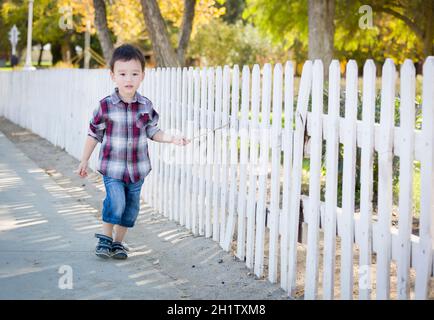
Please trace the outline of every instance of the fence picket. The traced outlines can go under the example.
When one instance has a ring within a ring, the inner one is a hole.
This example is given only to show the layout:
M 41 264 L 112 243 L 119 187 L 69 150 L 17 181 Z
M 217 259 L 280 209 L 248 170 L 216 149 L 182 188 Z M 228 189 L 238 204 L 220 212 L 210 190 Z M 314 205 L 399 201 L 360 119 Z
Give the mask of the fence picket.
M 274 68 L 273 81 L 273 98 L 271 142 L 272 154 L 271 177 L 271 190 L 270 211 L 268 223 L 270 232 L 269 241 L 269 273 L 268 278 L 270 282 L 274 283 L 277 281 L 278 261 L 278 243 L 280 214 L 280 207 L 279 203 L 280 197 L 280 176 L 281 172 L 280 168 L 281 158 L 282 142 L 281 138 L 282 124 L 282 64 L 276 64 Z
M 163 186 L 161 191 L 162 197 L 161 196 L 162 202 L 161 206 L 164 216 L 168 217 L 168 203 L 167 199 L 168 195 L 168 187 L 169 167 L 167 159 L 168 159 L 169 149 L 167 145 L 164 145 L 162 149 L 163 153 L 162 156 L 162 164 L 164 168 L 162 177 L 163 181 Z M 162 115 L 165 115 L 162 122 L 163 126 L 163 130 L 169 131 L 170 125 L 170 96 L 171 92 L 170 87 L 171 89 L 170 82 L 170 69 L 165 67 L 164 72 L 165 70 L 164 85 L 165 89 L 163 94 L 164 98 L 164 107 Z
M 323 273 L 323 299 L 333 299 L 334 295 L 335 269 L 336 237 L 336 218 L 337 196 L 338 170 L 336 163 L 338 163 L 339 147 L 339 121 L 340 99 L 340 68 L 338 60 L 333 60 L 329 68 L 329 86 L 328 109 L 328 125 L 325 133 L 326 139 L 326 179 L 325 202 L 325 215 L 323 228 L 324 232 L 324 250 Z
M 260 144 L 260 154 L 259 163 L 257 168 L 259 171 L 259 194 L 257 208 L 256 212 L 255 259 L 254 271 L 257 276 L 261 277 L 263 272 L 264 250 L 265 227 L 266 209 L 267 211 L 266 203 L 267 187 L 266 185 L 268 173 L 269 151 L 270 106 L 271 102 L 271 64 L 266 64 L 263 71 L 261 109 L 261 118 L 260 131 L 261 135 Z
M 200 170 L 199 177 L 200 181 L 199 190 L 199 205 L 198 209 L 199 219 L 199 235 L 204 235 L 205 217 L 205 187 L 206 183 L 205 178 L 205 173 L 207 161 L 207 120 L 207 90 L 208 86 L 207 77 L 207 69 L 203 68 L 201 72 L 201 106 L 200 115 L 201 119 L 200 130 Z
M 360 249 L 359 262 L 359 299 L 367 300 L 371 298 L 371 266 L 372 244 L 372 219 L 373 179 L 374 143 L 375 104 L 376 88 L 376 69 L 373 60 L 367 60 L 364 66 L 363 77 L 363 103 L 362 110 L 363 132 L 361 143 L 361 165 L 360 208 L 360 236 L 359 245 Z
M 358 78 L 357 69 L 357 65 L 354 60 L 350 60 L 347 65 L 346 76 L 345 113 L 345 120 L 343 129 L 344 133 L 344 150 L 343 165 L 342 188 L 342 209 L 343 215 L 342 219 L 341 254 L 341 299 L 352 299 L 353 295 L 353 259 L 354 227 L 355 188 L 356 143 L 357 100 L 358 99 L 357 86 Z
M 192 216 L 192 197 L 193 193 L 192 190 L 192 186 L 193 154 L 193 143 L 188 143 L 185 149 L 185 160 L 184 165 L 186 169 L 185 178 L 185 184 L 186 186 L 183 195 L 185 198 L 185 207 L 184 211 L 186 228 L 192 230 L 192 224 L 191 226 Z M 193 67 L 189 67 L 187 73 L 187 97 L 187 116 L 185 124 L 185 134 L 188 139 L 191 139 L 194 133 L 194 98 L 193 94 L 194 84 L 194 71 Z
M 295 126 L 293 152 L 293 157 L 291 183 L 291 188 L 288 224 L 287 229 L 289 234 L 288 255 L 288 283 L 287 287 L 289 296 L 295 295 L 296 286 L 297 264 L 297 245 L 299 221 L 299 214 L 301 189 L 302 167 L 304 140 L 304 136 L 306 128 L 308 103 L 311 90 L 312 74 L 312 61 L 306 61 L 303 67 L 297 103 L 297 107 L 295 115 Z
M 319 234 L 320 204 L 320 189 L 321 169 L 322 147 L 322 125 L 321 116 L 323 112 L 323 65 L 321 60 L 315 60 L 313 67 L 314 76 L 312 86 L 312 128 L 310 158 L 310 164 L 309 197 L 310 201 L 307 214 L 308 222 L 308 228 L 306 268 L 305 295 L 306 299 L 317 299 L 318 282 L 319 248 L 318 249 Z
M 408 299 L 410 289 L 409 284 L 410 260 L 410 239 L 412 231 L 413 189 L 413 167 L 414 155 L 412 150 L 414 150 L 415 100 L 415 69 L 413 63 L 407 59 L 401 68 L 401 94 L 400 115 L 406 115 L 399 118 L 402 131 L 400 143 L 402 147 L 402 151 L 400 155 L 399 184 L 400 182 L 399 197 L 399 248 L 400 252 L 397 264 L 398 290 L 398 299 Z
M 222 151 L 222 137 L 221 130 L 216 130 L 214 140 L 214 148 L 213 171 L 213 193 L 212 216 L 212 228 L 213 226 L 212 236 L 214 241 L 219 242 L 220 238 L 220 221 L 219 216 L 220 212 L 219 205 L 219 188 L 226 184 L 226 181 L 221 181 Z M 215 92 L 215 101 L 214 124 L 214 128 L 218 128 L 221 126 L 222 106 L 222 68 L 217 66 L 216 71 L 216 76 L 215 81 L 216 85 Z
M 293 137 L 294 99 L 294 67 L 292 63 L 288 61 L 285 66 L 284 103 L 284 114 L 285 118 L 281 141 L 284 154 L 283 157 L 283 186 L 281 220 L 279 223 L 279 227 L 281 236 L 280 257 L 281 264 L 280 269 L 281 273 L 280 282 L 281 289 L 287 290 L 288 282 L 287 278 L 288 274 L 288 243 L 289 239 L 288 234 L 289 217 L 290 199 L 291 192 L 292 156 Z
M 174 199 L 175 195 L 175 149 L 173 144 L 167 144 L 168 153 L 168 157 L 167 159 L 169 167 L 169 174 L 167 186 L 167 199 L 168 203 L 167 207 L 169 219 L 176 220 L 175 207 L 175 203 Z M 178 102 L 177 77 L 177 68 L 173 67 L 170 70 L 170 80 L 171 90 L 169 106 L 169 114 L 165 116 L 170 117 L 170 123 L 168 132 L 171 134 L 174 134 L 176 127 L 176 106 Z
M 201 154 L 202 150 L 200 147 L 200 139 L 194 139 L 196 137 L 200 134 L 200 130 L 199 123 L 201 124 L 201 93 L 203 90 L 201 87 L 201 73 L 199 68 L 195 68 L 193 73 L 194 81 L 194 93 L 193 122 L 194 120 L 193 130 L 194 136 L 190 136 L 193 140 L 192 141 L 193 146 L 191 151 L 193 155 L 192 182 L 193 186 L 191 198 L 192 208 L 192 231 L 194 235 L 199 235 L 199 221 L 200 217 L 199 204 L 200 203 L 199 196 L 199 183 L 200 179 L 199 176 L 201 169 Z
M 179 205 L 179 221 L 181 225 L 186 225 L 186 216 L 188 213 L 186 197 L 186 176 L 188 168 L 186 161 L 186 149 L 177 147 L 178 155 L 177 162 L 178 172 L 178 176 L 176 180 L 177 184 L 179 187 L 178 192 L 178 196 L 179 202 L 175 202 Z M 179 121 L 180 119 L 177 135 L 181 134 L 182 136 L 186 136 L 186 131 L 187 119 L 189 111 L 188 98 L 188 74 L 187 76 L 188 69 L 184 67 L 182 70 L 182 91 L 181 89 L 182 101 L 179 110 L 181 114 L 179 116 Z
M 430 277 L 432 274 L 433 255 L 432 251 L 434 246 L 434 219 L 433 215 L 434 201 L 433 192 L 434 194 L 434 176 L 433 172 L 434 164 L 434 101 L 434 92 L 433 88 L 434 78 L 434 57 L 430 57 L 425 60 L 423 71 L 424 76 L 422 92 L 422 116 L 423 120 L 421 133 L 424 147 L 424 152 L 421 156 L 421 166 L 420 170 L 421 182 L 420 212 L 419 243 L 419 248 L 415 253 L 416 261 L 415 270 L 416 268 L 415 299 L 426 299 L 428 294 L 429 289 Z
M 229 131 L 230 155 L 229 161 L 225 161 L 228 157 L 223 157 L 224 161 L 223 164 L 225 172 L 222 174 L 223 178 L 226 174 L 226 167 L 229 166 L 229 181 L 230 187 L 229 194 L 228 217 L 227 223 L 225 228 L 225 219 L 222 223 L 221 245 L 225 250 L 229 250 L 230 244 L 235 228 L 236 214 L 235 209 L 236 203 L 237 181 L 238 155 L 238 148 L 237 144 L 238 140 L 238 123 L 239 101 L 239 68 L 236 64 L 233 69 L 232 82 L 232 97 L 230 123 L 230 131 L 225 126 L 223 133 L 225 144 L 227 144 L 228 136 L 227 132 Z M 228 93 L 229 97 L 229 83 L 230 79 L 229 68 L 224 68 L 224 84 L 226 84 L 226 90 L 223 91 Z M 226 190 L 222 192 L 222 208 L 224 209 L 223 205 L 226 201 Z M 224 119 L 223 124 L 228 123 L 229 119 L 228 112 Z M 229 101 L 227 98 L 226 109 L 228 109 Z M 225 184 L 223 184 L 221 188 L 225 188 Z
M 179 222 L 183 224 L 181 221 L 181 211 L 180 200 L 180 194 L 181 164 L 180 166 L 181 158 L 181 150 L 179 147 L 172 145 L 173 153 L 173 169 L 174 173 L 173 182 L 173 195 L 172 199 L 173 201 L 172 208 L 174 215 L 174 220 Z M 186 113 L 184 112 L 186 103 L 184 100 L 185 94 L 183 97 L 186 81 L 181 81 L 183 76 L 181 68 L 176 68 L 176 98 L 174 102 L 174 106 L 175 108 L 174 113 L 175 117 L 173 126 L 174 130 L 173 131 L 174 135 L 178 135 L 181 131 L 181 127 L 182 115 Z
M 213 124 L 214 102 L 214 94 L 215 72 L 214 68 L 210 67 L 207 71 L 208 90 L 207 119 L 207 142 L 206 149 L 207 153 L 206 162 L 206 170 L 205 211 L 205 237 L 211 237 L 212 233 L 212 218 L 211 214 L 212 204 L 212 189 L 213 191 L 212 171 L 214 159 L 214 134 L 213 130 L 214 128 Z
M 251 119 L 249 123 L 250 143 L 249 168 L 249 183 L 247 207 L 247 227 L 246 250 L 246 264 L 248 268 L 253 268 L 254 256 L 254 244 L 256 209 L 257 176 L 256 167 L 258 160 L 258 136 L 259 114 L 260 70 L 258 65 L 254 65 L 252 72 L 252 88 L 251 86 L 252 93 Z
M 242 90 L 241 94 L 242 98 L 241 105 L 241 114 L 239 130 L 240 140 L 240 156 L 239 187 L 237 208 L 238 218 L 237 241 L 237 250 L 236 254 L 239 259 L 244 260 L 245 254 L 246 228 L 247 185 L 248 154 L 249 131 L 248 133 L 249 118 L 250 80 L 250 71 L 247 65 L 242 68 Z M 224 248 L 225 250 L 229 250 L 230 243 L 232 236 L 228 230 L 227 233 Z
M 377 256 L 377 299 L 389 299 L 390 293 L 390 278 L 391 246 L 391 235 L 390 231 L 391 225 L 392 201 L 392 181 L 393 139 L 394 116 L 395 102 L 395 67 L 391 59 L 387 59 L 383 67 L 382 78 L 381 108 L 380 119 L 380 128 L 378 144 L 378 226 L 379 238 L 382 244 L 378 249 Z

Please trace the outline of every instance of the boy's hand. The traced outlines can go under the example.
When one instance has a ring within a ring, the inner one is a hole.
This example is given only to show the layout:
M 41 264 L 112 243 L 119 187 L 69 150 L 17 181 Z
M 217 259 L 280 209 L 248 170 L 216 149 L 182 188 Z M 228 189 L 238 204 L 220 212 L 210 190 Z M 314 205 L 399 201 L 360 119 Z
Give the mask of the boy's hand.
M 87 177 L 88 173 L 87 172 L 88 165 L 88 161 L 81 161 L 78 168 L 78 173 L 82 178 Z
M 183 146 L 191 142 L 192 141 L 184 137 L 180 136 L 173 136 L 172 139 L 172 143 L 176 145 Z

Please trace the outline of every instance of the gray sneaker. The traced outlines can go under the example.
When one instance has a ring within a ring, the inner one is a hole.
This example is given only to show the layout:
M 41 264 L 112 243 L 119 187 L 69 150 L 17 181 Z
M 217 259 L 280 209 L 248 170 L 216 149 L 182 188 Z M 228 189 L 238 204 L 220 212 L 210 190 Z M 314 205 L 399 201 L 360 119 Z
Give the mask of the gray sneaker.
M 106 259 L 110 258 L 111 254 L 113 240 L 112 238 L 102 234 L 95 234 L 95 237 L 99 239 L 99 241 L 95 249 L 95 254 L 99 257 L 105 259 Z
M 120 259 L 123 260 L 128 258 L 128 256 L 127 252 L 125 248 L 121 242 L 113 242 L 112 245 L 111 254 L 112 258 L 116 259 Z

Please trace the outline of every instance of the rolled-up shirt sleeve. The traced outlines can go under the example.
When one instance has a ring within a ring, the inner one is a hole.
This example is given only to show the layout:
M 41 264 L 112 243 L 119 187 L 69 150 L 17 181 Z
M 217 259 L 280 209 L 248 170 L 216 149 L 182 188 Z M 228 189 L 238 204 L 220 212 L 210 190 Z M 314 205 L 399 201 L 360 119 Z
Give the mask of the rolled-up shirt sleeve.
M 159 114 L 156 112 L 154 108 L 152 108 L 152 110 L 150 114 L 151 115 L 149 124 L 146 127 L 146 133 L 148 137 L 148 138 L 152 139 L 155 134 L 160 130 L 158 123 L 159 119 Z
M 97 107 L 93 112 L 92 118 L 90 119 L 88 131 L 88 136 L 90 136 L 97 140 L 98 142 L 102 143 L 106 127 L 105 121 L 101 106 Z

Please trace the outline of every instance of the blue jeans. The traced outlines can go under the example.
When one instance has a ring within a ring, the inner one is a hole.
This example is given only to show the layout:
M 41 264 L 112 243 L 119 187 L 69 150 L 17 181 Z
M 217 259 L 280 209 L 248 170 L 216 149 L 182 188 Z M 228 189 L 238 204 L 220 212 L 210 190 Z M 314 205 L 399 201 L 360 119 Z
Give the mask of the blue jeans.
M 103 203 L 102 220 L 107 223 L 115 224 L 130 228 L 134 226 L 136 220 L 140 209 L 140 196 L 141 188 L 144 182 L 144 178 L 134 183 L 126 183 L 122 180 L 117 179 L 106 176 L 103 176 L 106 192 L 106 197 Z

